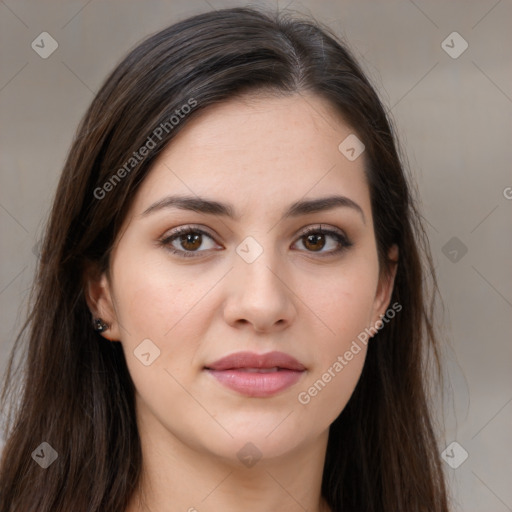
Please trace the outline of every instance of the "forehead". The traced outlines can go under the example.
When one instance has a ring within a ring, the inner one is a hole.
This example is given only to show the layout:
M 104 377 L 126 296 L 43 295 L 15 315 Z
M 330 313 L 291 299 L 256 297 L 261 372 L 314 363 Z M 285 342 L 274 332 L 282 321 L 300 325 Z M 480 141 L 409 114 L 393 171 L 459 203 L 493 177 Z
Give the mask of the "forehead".
M 357 201 L 365 210 L 370 209 L 368 188 L 364 170 L 364 155 L 351 162 L 337 148 L 353 131 L 327 101 L 314 95 L 296 94 L 287 97 L 265 96 L 246 96 L 209 107 L 187 123 L 158 158 L 138 192 L 134 205 L 136 212 L 142 212 L 149 202 L 171 193 L 214 197 L 246 209 L 279 208 L 285 203 L 305 197 L 318 197 L 337 192 Z

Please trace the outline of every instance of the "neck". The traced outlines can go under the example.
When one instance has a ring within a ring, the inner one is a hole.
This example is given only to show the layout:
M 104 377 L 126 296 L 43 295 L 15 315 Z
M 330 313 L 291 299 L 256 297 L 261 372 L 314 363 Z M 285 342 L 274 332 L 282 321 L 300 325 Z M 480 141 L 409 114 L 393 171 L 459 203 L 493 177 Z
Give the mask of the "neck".
M 155 436 L 154 424 L 150 429 L 152 436 L 146 436 L 144 426 L 140 424 L 139 428 L 143 457 L 142 476 L 137 490 L 132 497 L 126 512 L 211 512 L 221 510 L 225 512 L 254 512 L 259 511 L 302 512 L 306 510 L 314 512 L 328 512 L 329 508 L 321 496 L 321 486 L 328 432 L 323 433 L 307 445 L 299 447 L 292 453 L 273 458 L 264 456 L 251 467 L 246 467 L 237 459 L 229 460 L 203 450 L 185 444 L 161 426 L 162 435 Z

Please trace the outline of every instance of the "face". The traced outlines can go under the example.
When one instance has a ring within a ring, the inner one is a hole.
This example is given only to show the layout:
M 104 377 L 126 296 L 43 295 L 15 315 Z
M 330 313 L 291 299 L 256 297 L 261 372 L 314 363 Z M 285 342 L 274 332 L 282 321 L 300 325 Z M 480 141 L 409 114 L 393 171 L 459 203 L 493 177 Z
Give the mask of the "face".
M 112 325 L 104 337 L 121 342 L 135 387 L 138 420 L 148 434 L 162 436 L 193 450 L 236 461 L 238 451 L 250 441 L 266 458 L 281 456 L 326 437 L 329 427 L 346 405 L 356 385 L 365 360 L 366 346 L 360 335 L 386 312 L 394 279 L 380 276 L 368 185 L 364 173 L 364 154 L 350 162 L 337 147 L 352 131 L 324 100 L 314 96 L 297 95 L 284 98 L 248 97 L 216 105 L 189 122 L 158 159 L 140 187 L 115 244 L 110 263 L 110 278 L 105 275 L 89 283 L 87 299 L 92 310 Z

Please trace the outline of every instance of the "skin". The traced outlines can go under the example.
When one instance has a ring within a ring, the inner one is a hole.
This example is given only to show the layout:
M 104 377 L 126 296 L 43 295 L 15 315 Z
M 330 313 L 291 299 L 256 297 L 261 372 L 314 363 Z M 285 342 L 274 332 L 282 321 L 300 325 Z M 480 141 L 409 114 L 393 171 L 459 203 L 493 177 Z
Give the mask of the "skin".
M 386 277 L 379 267 L 368 186 L 364 172 L 364 154 L 351 163 L 337 147 L 353 130 L 318 96 L 299 94 L 287 97 L 251 96 L 236 99 L 211 107 L 189 122 L 160 156 L 139 189 L 112 251 L 109 275 L 90 276 L 86 295 L 91 312 L 111 325 L 103 337 L 122 343 L 129 370 L 136 388 L 136 409 L 144 459 L 142 484 L 130 503 L 129 512 L 150 511 L 315 511 L 328 510 L 319 493 L 329 427 L 347 403 L 361 374 L 367 347 L 360 343 L 361 351 L 306 404 L 299 403 L 298 394 L 309 389 L 351 345 L 363 329 L 373 326 L 389 305 L 395 272 Z M 263 353 L 276 350 L 291 354 L 307 368 L 298 383 L 270 398 L 247 397 L 223 386 L 203 369 L 205 365 L 236 351 Z M 147 207 L 171 194 L 198 196 L 232 204 L 238 219 L 167 207 L 143 216 Z M 365 218 L 355 208 L 339 207 L 280 221 L 283 211 L 295 201 L 325 197 L 335 194 L 346 196 L 359 205 Z M 192 225 L 208 231 L 213 237 L 203 236 L 202 243 L 183 245 L 177 237 L 171 246 L 182 251 L 199 245 L 196 257 L 185 258 L 171 253 L 159 240 L 168 236 L 175 227 Z M 315 246 L 301 236 L 305 228 L 321 226 L 341 230 L 353 244 L 339 254 L 328 254 L 340 244 L 329 235 Z M 146 367 L 133 353 L 143 339 L 149 339 L 160 349 L 160 356 Z M 250 264 L 235 251 L 248 235 L 255 239 L 264 252 Z M 254 466 L 246 467 L 236 455 L 250 441 L 262 456 Z M 397 247 L 391 249 L 390 258 L 397 259 Z

